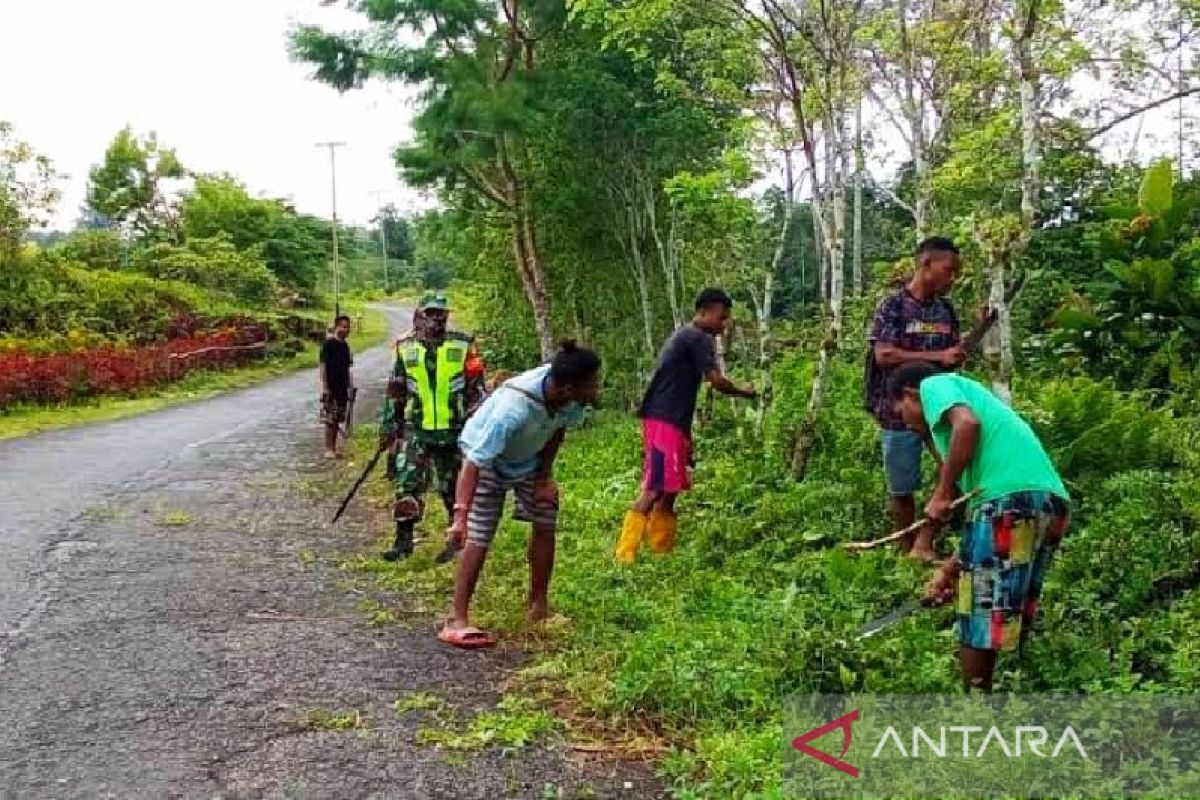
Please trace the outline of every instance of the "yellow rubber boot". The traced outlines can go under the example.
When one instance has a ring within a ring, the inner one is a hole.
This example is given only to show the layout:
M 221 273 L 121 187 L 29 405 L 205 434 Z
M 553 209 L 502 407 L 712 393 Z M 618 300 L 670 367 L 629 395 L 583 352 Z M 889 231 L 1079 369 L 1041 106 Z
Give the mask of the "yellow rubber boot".
M 616 550 L 616 558 L 620 563 L 628 565 L 635 561 L 638 549 L 645 534 L 649 519 L 646 514 L 630 509 L 625 516 L 619 541 Z
M 656 509 L 651 512 L 649 520 L 649 528 L 648 543 L 651 550 L 656 553 L 667 553 L 672 551 L 675 545 L 677 529 L 677 518 L 674 513 Z

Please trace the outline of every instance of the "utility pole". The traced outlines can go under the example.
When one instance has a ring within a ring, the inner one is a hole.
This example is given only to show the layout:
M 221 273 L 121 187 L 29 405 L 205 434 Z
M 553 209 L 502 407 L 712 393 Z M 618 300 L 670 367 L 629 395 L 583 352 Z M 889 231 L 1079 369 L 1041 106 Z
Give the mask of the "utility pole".
M 371 191 L 377 208 L 377 218 L 379 223 L 384 281 L 384 291 L 385 295 L 390 291 L 390 285 L 388 267 L 387 239 L 386 230 L 386 222 L 382 214 L 381 198 L 382 192 L 378 190 Z
M 317 143 L 315 146 L 328 148 L 330 157 L 331 180 L 332 218 L 333 268 L 335 303 L 335 317 L 341 314 L 340 299 L 340 270 L 338 240 L 338 225 L 336 199 L 336 149 L 345 146 L 345 142 L 335 141 Z

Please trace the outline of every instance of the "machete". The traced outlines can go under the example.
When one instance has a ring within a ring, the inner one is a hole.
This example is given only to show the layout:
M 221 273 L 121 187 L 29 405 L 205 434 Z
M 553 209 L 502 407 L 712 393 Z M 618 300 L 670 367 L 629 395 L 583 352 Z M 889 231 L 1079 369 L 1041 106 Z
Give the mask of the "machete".
M 962 349 L 969 353 L 977 349 L 986 335 L 998 320 L 998 313 L 990 308 L 991 312 L 983 320 L 979 322 L 961 342 Z M 1004 298 L 1004 307 L 1009 308 L 1025 284 L 1028 272 L 1023 271 L 1005 293 Z
M 335 524 L 342 515 L 353 497 L 376 465 L 380 457 L 388 448 L 379 448 L 375 453 L 339 507 L 330 524 Z
M 934 607 L 932 603 L 922 598 L 909 601 L 883 616 L 865 624 L 860 630 L 856 639 L 860 640 L 868 638 L 885 629 L 901 621 L 921 609 Z
M 357 388 L 352 388 L 349 392 L 346 414 L 345 425 L 344 429 L 339 428 L 339 432 L 341 432 L 346 440 L 350 441 L 353 419 L 353 414 L 357 392 Z

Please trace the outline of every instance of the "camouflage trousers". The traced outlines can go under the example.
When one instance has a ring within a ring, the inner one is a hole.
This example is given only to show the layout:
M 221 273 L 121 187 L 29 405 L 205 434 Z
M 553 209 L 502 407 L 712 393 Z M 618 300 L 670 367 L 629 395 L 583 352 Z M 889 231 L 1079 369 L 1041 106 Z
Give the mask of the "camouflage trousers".
M 431 442 L 412 437 L 407 440 L 404 451 L 396 456 L 394 485 L 396 498 L 395 517 L 398 521 L 419 521 L 424 515 L 424 495 L 433 488 L 445 503 L 448 513 L 453 505 L 458 472 L 461 464 L 461 454 L 456 442 L 444 443 Z

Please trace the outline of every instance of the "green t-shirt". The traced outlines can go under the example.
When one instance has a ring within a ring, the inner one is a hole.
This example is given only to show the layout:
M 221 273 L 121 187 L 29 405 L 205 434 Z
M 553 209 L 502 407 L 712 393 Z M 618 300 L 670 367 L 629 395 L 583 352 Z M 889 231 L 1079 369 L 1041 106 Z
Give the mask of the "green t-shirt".
M 1070 499 L 1061 479 L 1042 445 L 1027 423 L 980 383 L 958 375 L 946 374 L 926 378 L 919 387 L 922 408 L 936 448 L 944 460 L 948 456 L 952 430 L 944 415 L 954 406 L 963 405 L 972 411 L 980 423 L 980 437 L 974 457 L 960 478 L 959 487 L 965 494 L 982 486 L 984 492 L 972 501 L 972 506 L 1009 494 L 1025 491 L 1046 491 L 1066 500 Z

